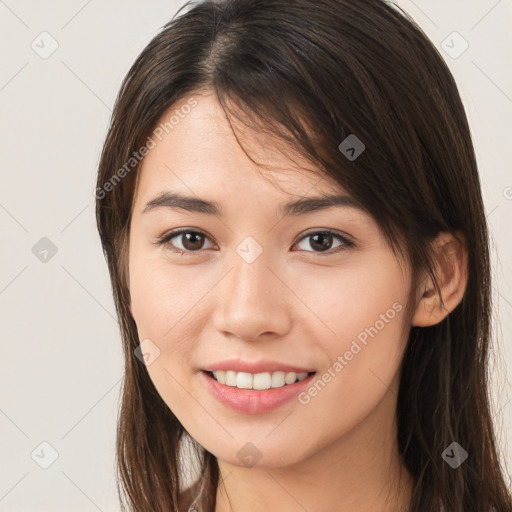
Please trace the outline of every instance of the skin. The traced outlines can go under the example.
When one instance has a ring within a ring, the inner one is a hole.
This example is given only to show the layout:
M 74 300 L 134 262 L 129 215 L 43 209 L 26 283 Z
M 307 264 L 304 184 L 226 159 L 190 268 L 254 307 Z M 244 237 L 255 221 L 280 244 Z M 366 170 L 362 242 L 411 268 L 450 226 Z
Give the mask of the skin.
M 395 412 L 399 380 L 399 367 L 411 325 L 431 325 L 438 322 L 461 301 L 466 282 L 466 252 L 445 232 L 436 240 L 441 257 L 439 270 L 445 305 L 442 309 L 428 277 L 422 281 L 419 292 L 411 295 L 410 267 L 395 258 L 373 218 L 361 210 L 340 206 L 289 218 L 278 215 L 277 205 L 291 200 L 342 191 L 339 185 L 318 174 L 301 171 L 276 149 L 274 139 L 246 131 L 243 140 L 257 162 L 280 166 L 278 171 L 265 171 L 249 160 L 237 142 L 214 96 L 205 93 L 192 95 L 199 102 L 144 158 L 140 172 L 130 228 L 129 258 L 130 306 L 141 340 L 148 338 L 161 350 L 159 356 L 146 368 L 160 395 L 193 438 L 218 458 L 221 474 L 215 512 L 260 512 L 277 509 L 283 512 L 348 510 L 352 512 L 405 510 L 412 493 L 412 479 L 401 462 L 397 449 Z M 199 370 L 212 362 L 235 356 L 249 360 L 267 358 L 317 370 L 320 376 L 348 351 L 353 340 L 397 303 L 402 307 L 307 405 L 294 400 L 267 414 L 243 414 L 218 403 L 203 383 Z M 160 208 L 142 214 L 145 204 L 166 189 L 219 202 L 226 214 L 222 219 L 184 210 Z M 171 244 L 180 249 L 191 247 L 184 236 L 176 236 L 165 246 L 154 245 L 157 238 L 179 227 L 202 231 L 207 237 L 194 243 L 186 256 L 171 251 Z M 354 240 L 356 247 L 334 252 L 343 243 L 334 237 L 324 242 L 328 250 L 322 251 L 310 235 L 328 228 Z M 256 260 L 249 264 L 237 254 L 236 247 L 249 235 L 264 249 Z M 236 454 L 250 441 L 262 456 L 252 468 L 243 464 Z M 413 319 L 403 316 L 408 300 L 415 300 Z M 161 119 L 188 102 L 188 97 L 173 106 Z

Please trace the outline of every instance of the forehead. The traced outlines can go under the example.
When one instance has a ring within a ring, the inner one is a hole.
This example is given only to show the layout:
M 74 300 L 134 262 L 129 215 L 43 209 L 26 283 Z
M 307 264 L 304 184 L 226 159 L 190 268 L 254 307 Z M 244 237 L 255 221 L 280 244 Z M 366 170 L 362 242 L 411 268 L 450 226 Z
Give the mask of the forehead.
M 255 195 L 264 196 L 269 200 L 282 200 L 283 196 L 302 196 L 344 192 L 341 186 L 326 176 L 292 147 L 288 146 L 271 134 L 254 131 L 232 118 L 231 121 L 236 132 L 235 136 L 222 108 L 211 93 L 189 95 L 173 105 L 162 115 L 151 137 L 154 143 L 142 162 L 139 170 L 136 199 L 137 204 L 150 195 L 172 188 L 188 195 L 235 195 L 240 198 Z M 244 149 L 249 153 L 254 162 L 245 154 Z

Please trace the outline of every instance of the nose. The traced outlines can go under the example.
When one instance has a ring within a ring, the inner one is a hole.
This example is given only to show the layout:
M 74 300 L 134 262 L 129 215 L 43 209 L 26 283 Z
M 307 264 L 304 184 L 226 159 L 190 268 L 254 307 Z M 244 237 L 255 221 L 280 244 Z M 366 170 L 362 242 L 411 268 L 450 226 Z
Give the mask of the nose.
M 237 255 L 233 258 L 231 268 L 218 287 L 217 300 L 213 322 L 215 329 L 224 335 L 242 339 L 246 341 L 256 340 L 264 335 L 278 337 L 286 335 L 291 325 L 291 319 L 289 305 L 292 295 L 282 281 L 286 282 L 285 276 L 277 276 L 278 272 L 270 268 L 264 253 L 254 261 L 248 263 Z

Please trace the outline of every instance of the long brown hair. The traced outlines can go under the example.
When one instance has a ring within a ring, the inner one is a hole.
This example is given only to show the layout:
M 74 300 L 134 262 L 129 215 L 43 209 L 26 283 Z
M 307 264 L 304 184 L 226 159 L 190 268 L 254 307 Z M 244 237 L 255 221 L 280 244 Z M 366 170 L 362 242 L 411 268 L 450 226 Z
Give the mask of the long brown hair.
M 441 231 L 463 234 L 468 250 L 469 281 L 461 303 L 442 322 L 431 327 L 412 327 L 402 362 L 397 410 L 398 442 L 401 457 L 415 481 L 410 512 L 438 512 L 441 503 L 446 512 L 512 512 L 512 502 L 497 447 L 489 403 L 488 354 L 491 331 L 490 269 L 488 232 L 475 155 L 465 112 L 452 74 L 432 43 L 410 17 L 382 0 L 206 0 L 176 13 L 140 54 L 122 82 L 99 164 L 96 194 L 97 225 L 108 265 L 124 348 L 125 374 L 117 434 L 118 493 L 124 511 L 187 511 L 193 502 L 194 509 L 213 512 L 220 471 L 215 457 L 192 439 L 157 392 L 145 367 L 133 353 L 141 341 L 128 306 L 127 253 L 129 230 L 141 147 L 147 145 L 162 115 L 177 101 L 204 90 L 213 90 L 225 113 L 268 132 L 316 165 L 349 192 L 376 220 L 394 251 L 404 252 L 416 278 L 425 271 L 435 280 L 431 240 Z M 200 472 L 194 485 L 185 492 L 182 447 L 187 439 L 194 449 Z M 470 455 L 455 470 L 442 459 L 442 452 L 455 440 Z M 338 145 L 353 133 L 366 147 L 359 157 L 350 162 Z

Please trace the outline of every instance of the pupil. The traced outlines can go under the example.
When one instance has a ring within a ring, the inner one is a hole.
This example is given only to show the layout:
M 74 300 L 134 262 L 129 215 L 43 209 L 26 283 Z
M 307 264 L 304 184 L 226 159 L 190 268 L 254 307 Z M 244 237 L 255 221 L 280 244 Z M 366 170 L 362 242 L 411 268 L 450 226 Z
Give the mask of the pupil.
M 312 241 L 310 244 L 313 248 L 315 243 L 316 245 L 317 243 L 316 239 L 320 238 L 321 240 L 330 239 L 331 235 L 327 234 L 317 234 L 312 237 Z M 328 242 L 327 246 L 324 244 L 319 243 L 321 244 L 318 244 L 318 248 L 323 249 L 329 249 L 332 244 Z
M 185 248 L 189 249 L 195 249 L 200 248 L 202 240 L 201 239 L 202 235 L 198 233 L 185 233 L 185 238 L 186 242 L 184 244 Z M 190 239 L 193 239 L 197 237 L 199 240 L 199 247 L 195 246 L 193 240 L 191 248 L 186 246 L 189 245 Z

